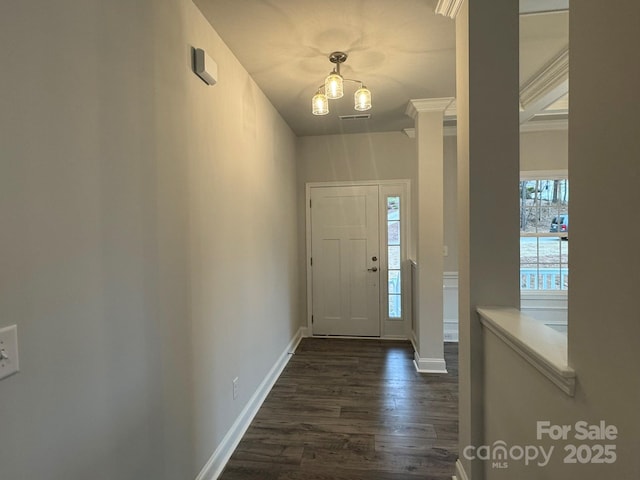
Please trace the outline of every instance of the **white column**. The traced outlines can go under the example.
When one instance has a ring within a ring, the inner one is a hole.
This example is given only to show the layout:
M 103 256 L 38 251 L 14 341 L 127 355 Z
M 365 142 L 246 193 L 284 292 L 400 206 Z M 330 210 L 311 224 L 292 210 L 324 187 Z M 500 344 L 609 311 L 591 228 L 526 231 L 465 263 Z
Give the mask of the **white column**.
M 476 310 L 478 306 L 502 306 L 519 308 L 519 226 L 518 222 L 519 140 L 519 21 L 518 2 L 513 0 L 492 0 L 487 2 L 469 1 L 464 3 L 456 19 L 456 85 L 458 146 L 459 304 L 459 452 L 463 452 L 465 447 L 482 445 L 484 441 L 483 370 L 483 340 L 481 327 Z M 469 479 L 480 480 L 484 478 L 483 462 L 466 460 L 461 454 L 458 469 L 463 469 Z
M 418 167 L 418 199 L 417 278 L 417 295 L 416 344 L 415 361 L 418 371 L 432 373 L 446 373 L 443 340 L 443 284 L 444 262 L 443 256 L 444 240 L 444 153 L 443 130 L 444 111 L 452 102 L 453 98 L 441 98 L 410 100 L 406 113 L 414 119 Z

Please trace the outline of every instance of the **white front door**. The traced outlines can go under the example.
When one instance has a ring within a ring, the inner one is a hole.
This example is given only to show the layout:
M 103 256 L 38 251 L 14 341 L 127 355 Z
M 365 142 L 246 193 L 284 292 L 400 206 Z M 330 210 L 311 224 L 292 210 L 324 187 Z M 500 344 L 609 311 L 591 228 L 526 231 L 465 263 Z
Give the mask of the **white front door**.
M 313 333 L 321 335 L 380 336 L 380 284 L 378 193 L 378 186 L 347 186 L 343 187 L 311 187 L 311 232 Z

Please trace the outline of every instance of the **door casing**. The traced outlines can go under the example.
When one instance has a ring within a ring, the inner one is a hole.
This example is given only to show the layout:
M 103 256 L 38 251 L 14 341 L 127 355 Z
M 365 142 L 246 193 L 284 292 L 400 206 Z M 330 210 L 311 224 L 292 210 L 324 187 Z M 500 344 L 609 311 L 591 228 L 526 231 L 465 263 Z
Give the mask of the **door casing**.
M 402 307 L 404 312 L 402 320 L 389 320 L 385 312 L 386 302 L 386 288 L 381 286 L 387 282 L 381 279 L 380 304 L 380 339 L 410 339 L 411 321 L 411 295 L 409 259 L 412 255 L 411 218 L 411 181 L 406 179 L 394 180 L 359 181 L 355 182 L 314 182 L 306 183 L 305 195 L 306 209 L 306 273 L 307 329 L 309 335 L 313 335 L 312 311 L 313 301 L 312 269 L 311 264 L 311 209 L 310 205 L 311 189 L 317 187 L 378 186 L 379 205 L 383 204 L 382 200 L 390 189 L 394 190 L 393 196 L 398 194 L 402 197 L 401 216 L 401 234 L 403 239 L 402 252 Z M 383 235 L 386 229 L 379 228 L 380 253 L 387 246 Z M 379 208 L 380 226 L 385 220 L 386 208 Z M 383 269 L 386 273 L 386 263 Z

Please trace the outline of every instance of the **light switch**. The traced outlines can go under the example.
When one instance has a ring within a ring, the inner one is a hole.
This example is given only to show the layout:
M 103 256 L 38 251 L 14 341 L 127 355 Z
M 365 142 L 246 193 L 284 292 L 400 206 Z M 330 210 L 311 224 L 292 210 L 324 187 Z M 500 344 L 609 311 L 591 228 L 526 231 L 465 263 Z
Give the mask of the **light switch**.
M 17 335 L 17 328 L 16 324 L 11 326 L 0 329 L 0 379 L 2 379 L 19 371 L 19 369 Z
M 447 257 L 448 255 L 448 246 L 444 245 L 443 248 L 443 256 Z

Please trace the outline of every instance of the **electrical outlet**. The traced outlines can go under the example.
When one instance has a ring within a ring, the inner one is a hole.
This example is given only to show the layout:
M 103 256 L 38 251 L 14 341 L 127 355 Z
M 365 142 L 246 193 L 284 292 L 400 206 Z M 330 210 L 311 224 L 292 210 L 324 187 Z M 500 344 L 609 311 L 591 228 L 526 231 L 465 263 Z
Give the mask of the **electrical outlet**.
M 233 397 L 234 401 L 237 397 L 238 395 L 238 377 L 237 377 L 233 379 Z
M 444 245 L 443 248 L 443 256 L 446 257 L 448 256 L 448 246 Z
M 0 329 L 0 380 L 19 371 L 17 336 L 17 328 L 16 324 L 11 326 Z

